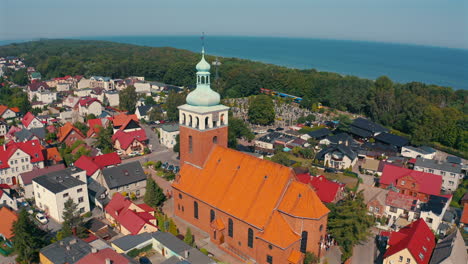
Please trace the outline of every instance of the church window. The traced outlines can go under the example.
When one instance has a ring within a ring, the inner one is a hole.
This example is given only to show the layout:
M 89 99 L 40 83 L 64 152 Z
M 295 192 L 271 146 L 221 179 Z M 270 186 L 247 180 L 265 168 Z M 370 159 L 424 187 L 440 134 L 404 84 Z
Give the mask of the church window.
M 303 231 L 301 237 L 300 251 L 303 253 L 306 253 L 307 245 L 308 233 L 307 231 Z
M 248 244 L 247 242 L 248 247 L 253 248 L 253 231 L 250 227 L 248 230 Z
M 189 136 L 189 153 L 192 153 L 193 151 L 193 147 L 192 136 Z
M 194 218 L 198 219 L 198 204 L 195 200 L 194 203 Z
M 215 219 L 215 213 L 213 209 L 211 209 L 210 212 L 210 222 L 213 222 Z
M 231 218 L 229 218 L 228 223 L 228 235 L 229 237 L 233 237 L 233 222 Z
M 215 136 L 213 138 L 213 143 L 216 144 L 218 143 L 218 138 L 219 137 Z

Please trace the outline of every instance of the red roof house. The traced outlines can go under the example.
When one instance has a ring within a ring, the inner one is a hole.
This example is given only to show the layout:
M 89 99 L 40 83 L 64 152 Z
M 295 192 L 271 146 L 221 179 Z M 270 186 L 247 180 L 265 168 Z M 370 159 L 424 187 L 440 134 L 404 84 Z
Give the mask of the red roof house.
M 340 183 L 328 180 L 325 176 L 321 175 L 317 176 L 311 176 L 309 173 L 299 174 L 296 176 L 301 183 L 310 184 L 317 194 L 322 202 L 329 203 L 336 202 L 341 199 L 345 188 L 345 184 Z
M 435 236 L 422 218 L 395 232 L 386 232 L 386 236 L 388 236 L 388 243 L 386 252 L 384 255 L 384 263 L 388 260 L 394 259 L 396 264 L 400 258 L 405 258 L 412 257 L 411 263 L 425 264 L 429 263 L 432 252 L 435 246 Z M 406 258 L 399 262 L 407 263 Z M 408 251 L 410 255 L 404 254 Z
M 0 210 L 0 235 L 6 238 L 7 239 L 11 239 L 14 235 L 12 231 L 13 224 L 18 218 L 17 214 L 13 211 L 6 207 L 1 207 Z
M 119 193 L 115 193 L 108 205 L 105 208 L 105 213 L 106 219 L 112 223 L 117 225 L 122 233 L 126 235 L 130 234 L 134 235 L 146 232 L 153 232 L 158 231 L 156 219 L 154 216 L 154 209 L 148 206 L 137 205 L 130 201 L 130 200 Z
M 391 186 L 399 190 L 400 193 L 412 196 L 424 202 L 427 202 L 430 195 L 439 195 L 442 184 L 442 176 L 424 172 L 412 170 L 388 164 L 386 164 L 383 171 L 380 181 L 381 188 L 386 188 Z
M 82 156 L 74 163 L 75 166 L 86 171 L 87 176 L 89 177 L 93 175 L 99 170 L 107 167 L 114 166 L 115 166 L 121 163 L 121 159 L 117 153 L 113 152 L 111 153 L 105 154 L 94 157 Z
M 30 162 L 34 165 L 37 163 L 44 161 L 44 157 L 42 152 L 42 148 L 38 140 L 30 140 L 32 141 L 20 142 L 13 142 L 11 141 L 1 147 L 0 148 L 0 169 L 10 168 L 9 162 L 8 162 L 12 155 L 19 149 L 23 151 L 30 156 Z
M 61 142 L 65 142 L 66 146 L 70 146 L 78 140 L 84 140 L 85 138 L 81 131 L 68 121 L 64 126 L 60 127 L 57 135 L 58 137 L 58 141 Z
M 41 121 L 35 116 L 30 112 L 27 112 L 23 117 L 21 121 L 24 127 L 28 129 L 33 128 L 43 127 L 43 125 Z
M 76 264 L 82 264 L 99 263 L 126 264 L 130 263 L 128 259 L 122 255 L 110 248 L 105 248 L 95 253 L 91 253 L 80 259 Z
M 97 134 L 101 128 L 102 128 L 107 124 L 102 122 L 105 121 L 109 121 L 106 119 L 101 119 L 97 118 L 95 119 L 91 119 L 87 121 L 89 129 L 87 133 L 87 136 L 88 138 L 97 136 Z
M 126 132 L 119 130 L 112 136 L 112 140 L 114 144 L 114 148 L 122 151 L 129 154 L 134 151 L 142 152 L 146 146 L 148 138 L 144 129 L 139 129 L 141 130 L 137 130 Z

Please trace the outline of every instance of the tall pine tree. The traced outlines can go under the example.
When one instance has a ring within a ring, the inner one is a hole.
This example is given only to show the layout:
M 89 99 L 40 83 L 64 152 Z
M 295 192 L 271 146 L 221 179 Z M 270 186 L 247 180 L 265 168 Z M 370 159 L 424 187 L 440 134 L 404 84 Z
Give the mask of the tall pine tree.
M 194 238 L 192 234 L 191 230 L 188 226 L 186 233 L 184 237 L 184 242 L 189 245 L 192 246 L 194 245 Z
M 146 188 L 146 192 L 144 198 L 144 202 L 148 205 L 152 207 L 157 207 L 163 203 L 166 199 L 166 198 L 163 191 L 150 176 L 149 178 L 148 176 Z
M 18 219 L 13 225 L 13 229 L 12 230 L 14 235 L 13 239 L 13 243 L 15 251 L 17 255 L 16 261 L 23 264 L 32 263 L 37 263 L 39 260 L 39 252 L 41 248 L 49 244 L 47 233 L 38 227 L 31 219 L 28 213 L 24 209 L 20 211 Z
M 83 238 L 87 237 L 86 226 L 85 228 L 84 218 L 79 212 L 76 204 L 70 198 L 64 203 L 64 208 L 63 217 L 64 221 L 62 224 L 62 228 L 57 234 L 57 240 L 60 240 L 69 236 L 74 235 L 78 236 L 79 238 Z

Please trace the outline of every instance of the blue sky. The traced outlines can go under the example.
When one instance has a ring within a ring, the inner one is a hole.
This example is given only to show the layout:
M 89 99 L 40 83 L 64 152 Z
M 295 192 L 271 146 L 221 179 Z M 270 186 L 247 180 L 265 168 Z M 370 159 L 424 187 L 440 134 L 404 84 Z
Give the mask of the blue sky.
M 44 37 L 51 38 L 89 36 L 130 35 L 196 35 L 203 31 L 210 35 L 274 36 L 323 38 L 405 43 L 468 49 L 468 0 L 462 0 L 233 0 L 124 0 L 0 0 L 0 40 L 14 40 Z

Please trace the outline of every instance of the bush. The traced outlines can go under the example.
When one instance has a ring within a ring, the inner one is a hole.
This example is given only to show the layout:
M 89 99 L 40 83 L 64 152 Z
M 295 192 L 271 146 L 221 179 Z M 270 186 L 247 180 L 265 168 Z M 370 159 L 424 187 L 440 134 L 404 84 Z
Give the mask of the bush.
M 209 253 L 207 249 L 203 248 L 202 249 L 201 247 L 200 252 L 206 255 L 210 254 Z
M 136 248 L 128 252 L 127 255 L 133 258 L 134 258 L 141 254 L 139 253 L 146 252 L 152 249 L 152 244 L 148 245 L 142 248 L 138 249 Z
M 91 217 L 92 216 L 92 212 L 88 211 L 90 212 L 86 212 L 83 216 L 87 218 Z
M 162 162 L 161 161 L 157 161 L 154 166 L 156 168 L 154 169 L 158 169 L 161 168 L 162 164 Z

